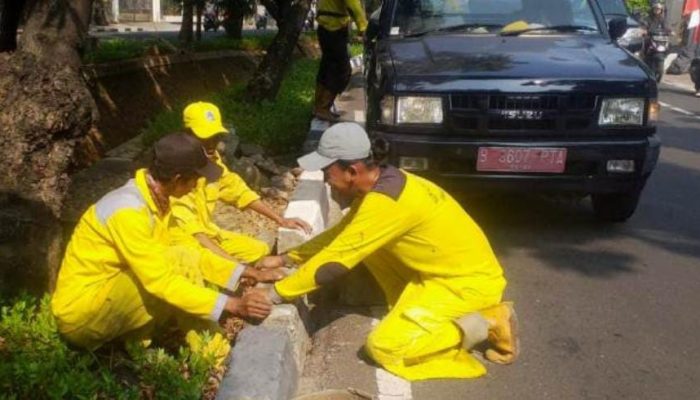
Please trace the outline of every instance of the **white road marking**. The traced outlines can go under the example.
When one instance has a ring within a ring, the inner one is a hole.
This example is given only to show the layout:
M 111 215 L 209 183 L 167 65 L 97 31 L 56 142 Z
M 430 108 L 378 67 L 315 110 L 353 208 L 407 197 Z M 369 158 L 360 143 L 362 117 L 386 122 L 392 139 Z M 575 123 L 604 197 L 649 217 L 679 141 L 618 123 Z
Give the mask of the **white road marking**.
M 693 117 L 694 118 L 700 120 L 700 115 L 696 115 L 696 114 L 692 112 L 672 105 L 664 102 L 659 101 L 659 104 L 663 107 L 684 115 Z
M 412 391 L 410 382 L 392 374 L 389 372 L 381 368 L 376 368 L 375 372 L 378 394 L 378 400 L 412 400 Z M 373 328 L 379 323 L 379 319 L 373 318 L 372 323 Z

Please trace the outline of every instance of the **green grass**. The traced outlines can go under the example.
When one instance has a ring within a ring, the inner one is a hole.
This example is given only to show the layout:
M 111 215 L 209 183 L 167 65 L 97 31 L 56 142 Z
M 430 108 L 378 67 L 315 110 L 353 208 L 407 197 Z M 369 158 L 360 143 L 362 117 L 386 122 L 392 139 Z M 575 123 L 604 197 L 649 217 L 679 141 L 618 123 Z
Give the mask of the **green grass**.
M 113 61 L 137 58 L 147 55 L 152 47 L 156 47 L 158 54 L 173 54 L 180 46 L 177 40 L 155 39 L 135 39 L 109 38 L 99 40 L 97 47 L 85 53 L 83 57 L 83 62 L 88 64 L 92 63 L 97 64 Z M 273 38 L 273 34 L 247 36 L 240 39 L 234 39 L 224 36 L 219 36 L 192 42 L 191 50 L 198 52 L 229 50 L 244 50 L 248 51 L 265 49 L 271 42 Z
M 251 104 L 245 101 L 245 84 L 235 85 L 221 92 L 215 93 L 203 100 L 212 102 L 220 107 L 224 123 L 233 126 L 243 142 L 260 144 L 271 154 L 278 154 L 290 152 L 299 148 L 303 142 L 307 132 L 311 113 L 311 104 L 315 88 L 315 79 L 318 67 L 318 60 L 308 59 L 299 59 L 292 64 L 282 84 L 276 101 Z M 165 134 L 182 129 L 181 113 L 186 104 L 182 104 L 172 110 L 157 114 L 143 132 L 144 144 L 151 144 Z
M 146 349 L 138 345 L 127 346 L 128 352 L 100 354 L 70 348 L 59 336 L 50 308 L 50 298 L 48 295 L 39 301 L 26 295 L 0 310 L 0 398 L 7 399 L 39 398 L 44 399 L 128 399 L 148 398 L 165 399 L 200 399 L 214 366 L 213 357 L 203 357 L 183 348 L 170 353 L 160 348 Z

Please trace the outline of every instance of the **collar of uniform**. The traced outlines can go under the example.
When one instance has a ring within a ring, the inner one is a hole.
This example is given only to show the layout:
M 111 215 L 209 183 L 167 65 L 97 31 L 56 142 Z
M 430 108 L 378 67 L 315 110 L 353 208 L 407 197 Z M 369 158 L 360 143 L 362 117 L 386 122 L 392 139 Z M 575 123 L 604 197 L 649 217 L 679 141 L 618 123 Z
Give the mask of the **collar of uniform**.
M 147 169 L 139 169 L 136 173 L 135 178 L 135 182 L 138 189 L 147 203 L 151 211 L 156 215 L 160 215 L 160 212 L 157 206 L 155 201 L 152 196 L 148 186 L 146 172 L 147 174 Z

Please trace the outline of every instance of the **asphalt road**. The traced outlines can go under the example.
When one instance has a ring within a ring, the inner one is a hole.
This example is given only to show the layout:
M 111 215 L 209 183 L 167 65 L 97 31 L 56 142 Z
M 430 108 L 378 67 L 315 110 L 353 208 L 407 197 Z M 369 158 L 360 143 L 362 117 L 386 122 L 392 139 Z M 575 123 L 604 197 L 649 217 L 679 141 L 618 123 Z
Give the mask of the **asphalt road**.
M 663 108 L 659 130 L 663 145 L 660 161 L 647 186 L 636 214 L 626 224 L 606 225 L 595 221 L 588 201 L 553 200 L 530 196 L 497 197 L 466 201 L 463 206 L 481 225 L 489 237 L 510 281 L 505 297 L 515 301 L 521 326 L 522 353 L 518 362 L 510 366 L 487 365 L 490 374 L 477 380 L 429 381 L 409 384 L 388 380 L 363 358 L 360 349 L 373 320 L 366 310 L 359 308 L 332 311 L 328 324 L 316 333 L 314 350 L 308 364 L 301 392 L 321 389 L 354 387 L 387 399 L 696 399 L 700 397 L 700 232 L 700 100 L 681 90 L 665 86 L 659 100 L 681 111 Z

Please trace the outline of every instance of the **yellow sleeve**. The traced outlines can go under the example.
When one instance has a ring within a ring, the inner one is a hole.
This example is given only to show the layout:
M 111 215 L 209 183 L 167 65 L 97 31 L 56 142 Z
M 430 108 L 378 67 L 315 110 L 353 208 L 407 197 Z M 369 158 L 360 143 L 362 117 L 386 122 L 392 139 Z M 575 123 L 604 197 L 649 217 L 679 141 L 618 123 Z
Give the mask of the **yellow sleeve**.
M 220 287 L 234 291 L 239 287 L 240 279 L 247 266 L 240 263 L 235 263 L 216 254 L 207 249 L 201 248 L 202 254 L 202 258 L 200 262 L 200 266 L 204 279 Z
M 363 33 L 367 28 L 368 23 L 362 3 L 360 0 L 346 0 L 346 4 L 351 13 L 358 30 Z
M 192 236 L 198 233 L 207 233 L 207 229 L 202 225 L 197 208 L 196 196 L 200 194 L 199 182 L 197 188 L 190 193 L 178 199 L 173 200 L 171 203 L 171 216 L 179 228 L 187 235 Z
M 310 292 L 323 285 L 331 282 L 348 271 L 369 255 L 390 241 L 403 234 L 412 226 L 413 220 L 394 200 L 384 194 L 374 193 L 369 193 L 362 201 L 356 213 L 329 244 L 305 263 L 292 275 L 276 283 L 275 287 L 276 293 L 286 301 Z
M 313 256 L 329 245 L 339 234 L 353 219 L 361 202 L 357 202 L 353 204 L 348 212 L 340 221 L 330 228 L 324 231 L 310 240 L 296 247 L 289 250 L 286 254 L 289 258 L 297 264 L 302 264 L 308 261 Z
M 202 318 L 208 318 L 217 321 L 220 317 L 228 297 L 210 289 L 193 284 L 183 276 L 176 273 L 165 257 L 166 251 L 165 245 L 153 237 L 153 223 L 148 215 L 137 210 L 129 209 L 116 212 L 107 222 L 107 228 L 116 247 L 146 291 L 155 296 L 184 311 Z
M 232 204 L 239 209 L 243 209 L 255 201 L 260 199 L 259 195 L 248 187 L 244 180 L 237 174 L 232 172 L 227 169 L 224 169 L 224 173 L 219 180 L 219 198 L 226 203 Z

